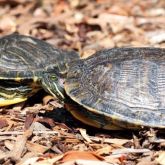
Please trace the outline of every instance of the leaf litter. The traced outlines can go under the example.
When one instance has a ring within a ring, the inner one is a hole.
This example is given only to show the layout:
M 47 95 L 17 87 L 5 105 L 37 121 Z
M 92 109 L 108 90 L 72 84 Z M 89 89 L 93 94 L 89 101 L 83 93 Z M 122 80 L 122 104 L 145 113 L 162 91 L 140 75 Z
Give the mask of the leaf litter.
M 43 92 L 37 94 L 24 103 L 0 108 L 0 164 L 20 164 L 28 165 L 32 164 L 36 165 L 47 164 L 79 165 L 96 164 L 105 165 L 109 164 L 118 165 L 122 165 L 165 164 L 165 138 L 164 133 L 153 129 L 137 131 L 126 130 L 122 131 L 107 131 L 89 127 L 81 123 L 72 117 L 55 98 Z M 22 34 L 30 35 L 46 41 L 57 47 L 67 49 L 73 49 L 79 52 L 84 59 L 96 51 L 104 48 L 108 48 L 124 46 L 142 46 L 165 47 L 165 0 L 159 0 L 143 1 L 137 0 L 127 1 L 121 0 L 117 1 L 109 0 L 84 1 L 76 0 L 43 0 L 39 1 L 31 0 L 12 0 L 10 1 L 0 0 L 0 36 L 6 35 L 16 31 Z

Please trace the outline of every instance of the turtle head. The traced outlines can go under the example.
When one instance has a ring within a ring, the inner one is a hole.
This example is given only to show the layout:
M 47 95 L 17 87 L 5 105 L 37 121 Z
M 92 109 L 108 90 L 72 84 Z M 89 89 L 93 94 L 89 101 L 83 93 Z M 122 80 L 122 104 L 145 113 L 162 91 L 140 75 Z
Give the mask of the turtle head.
M 53 73 L 44 73 L 42 77 L 41 83 L 43 88 L 49 93 L 53 96 L 58 98 L 61 102 L 62 101 L 65 99 L 64 93 L 65 95 L 64 88 L 64 78 L 59 77 L 57 74 Z
M 65 79 L 70 65 L 74 62 L 72 61 L 77 61 L 80 57 L 78 53 L 74 51 L 67 51 L 61 50 L 61 52 L 59 56 L 56 56 L 53 67 L 54 68 L 46 69 L 47 71 L 44 72 L 42 76 L 41 83 L 43 87 L 47 92 L 56 97 L 61 101 L 62 101 L 65 99 L 64 82 Z M 50 67 L 49 65 L 48 68 Z

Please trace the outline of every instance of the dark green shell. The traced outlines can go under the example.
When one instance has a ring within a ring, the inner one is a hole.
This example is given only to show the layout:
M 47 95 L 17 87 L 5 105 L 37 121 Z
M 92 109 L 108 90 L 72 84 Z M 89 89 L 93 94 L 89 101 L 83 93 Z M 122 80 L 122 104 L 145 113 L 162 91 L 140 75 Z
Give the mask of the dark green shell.
M 18 33 L 13 33 L 13 34 L 0 38 L 0 79 L 5 80 L 15 80 L 17 81 L 29 79 L 35 79 L 39 78 L 43 71 L 56 71 L 57 73 L 61 73 L 65 71 L 66 71 L 66 63 L 78 57 L 77 53 L 73 52 L 65 51 L 55 48 L 51 45 L 41 40 L 32 37 L 16 34 Z
M 84 107 L 83 109 L 79 108 L 77 112 L 73 112 L 77 118 L 83 121 L 85 117 L 91 120 L 91 122 L 98 123 L 103 128 L 110 129 L 110 124 L 120 128 L 133 128 L 145 126 L 152 127 L 165 128 L 165 49 L 157 48 L 115 48 L 112 49 L 100 51 L 85 60 L 81 60 L 70 67 L 65 85 L 66 93 L 76 102 Z M 81 116 L 81 115 L 83 115 L 83 120 Z

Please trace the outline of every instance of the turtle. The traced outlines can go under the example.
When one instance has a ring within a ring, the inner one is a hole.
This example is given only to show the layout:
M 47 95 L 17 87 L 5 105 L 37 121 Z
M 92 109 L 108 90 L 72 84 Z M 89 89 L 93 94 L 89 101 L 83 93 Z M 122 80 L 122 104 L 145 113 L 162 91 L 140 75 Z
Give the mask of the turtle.
M 6 36 L 0 37 L 0 107 L 17 103 L 24 101 L 40 89 L 43 88 L 47 91 L 51 93 L 52 91 L 58 93 L 58 97 L 62 96 L 58 90 L 58 92 L 54 91 L 59 88 L 54 87 L 52 90 L 47 87 L 47 83 L 48 83 L 44 77 L 45 74 L 50 74 L 55 83 L 56 79 L 53 75 L 65 75 L 66 70 L 66 64 L 75 59 L 79 57 L 78 53 L 72 50 L 68 51 L 56 48 L 50 44 L 42 40 L 32 37 L 15 33 L 13 33 Z
M 165 127 L 165 48 L 145 47 L 134 47 L 130 48 L 125 47 L 119 48 L 105 49 L 98 51 L 90 57 L 83 59 L 79 59 L 73 62 L 68 65 L 67 73 L 64 79 L 64 86 L 60 87 L 65 89 L 61 92 L 65 101 L 67 110 L 69 110 L 74 117 L 86 124 L 96 127 L 109 130 L 132 129 L 139 129 L 149 127 L 164 129 Z M 55 76 L 59 79 L 54 84 L 50 76 L 48 81 L 52 81 L 51 85 L 61 86 L 56 84 L 61 81 L 61 77 Z

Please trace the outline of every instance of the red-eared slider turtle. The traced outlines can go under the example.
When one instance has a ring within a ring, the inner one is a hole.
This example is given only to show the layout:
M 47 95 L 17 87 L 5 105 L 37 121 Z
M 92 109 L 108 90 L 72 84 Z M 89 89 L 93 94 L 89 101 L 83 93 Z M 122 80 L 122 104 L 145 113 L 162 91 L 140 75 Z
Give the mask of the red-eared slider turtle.
M 77 105 L 68 109 L 76 118 L 85 123 L 93 126 L 106 129 L 141 128 L 142 126 L 147 127 L 165 128 L 165 49 L 157 48 L 114 48 L 107 50 L 103 50 L 86 59 L 77 61 L 70 66 L 67 75 L 64 86 L 66 93 Z M 68 98 L 66 100 L 67 103 Z
M 55 83 L 57 78 L 53 77 L 53 71 L 57 75 L 63 75 L 66 70 L 66 64 L 75 59 L 78 58 L 78 54 L 73 51 L 65 51 L 55 48 L 49 44 L 41 40 L 32 37 L 16 34 L 18 33 L 13 33 L 13 34 L 0 38 L 0 106 L 3 106 L 17 103 L 25 100 L 36 91 L 41 88 L 41 86 L 51 93 L 51 90 L 56 91 L 56 86 L 52 89 L 47 88 L 47 83 L 50 83 L 41 78 L 45 74 L 52 73 L 53 79 Z M 62 96 L 58 91 L 59 97 Z

